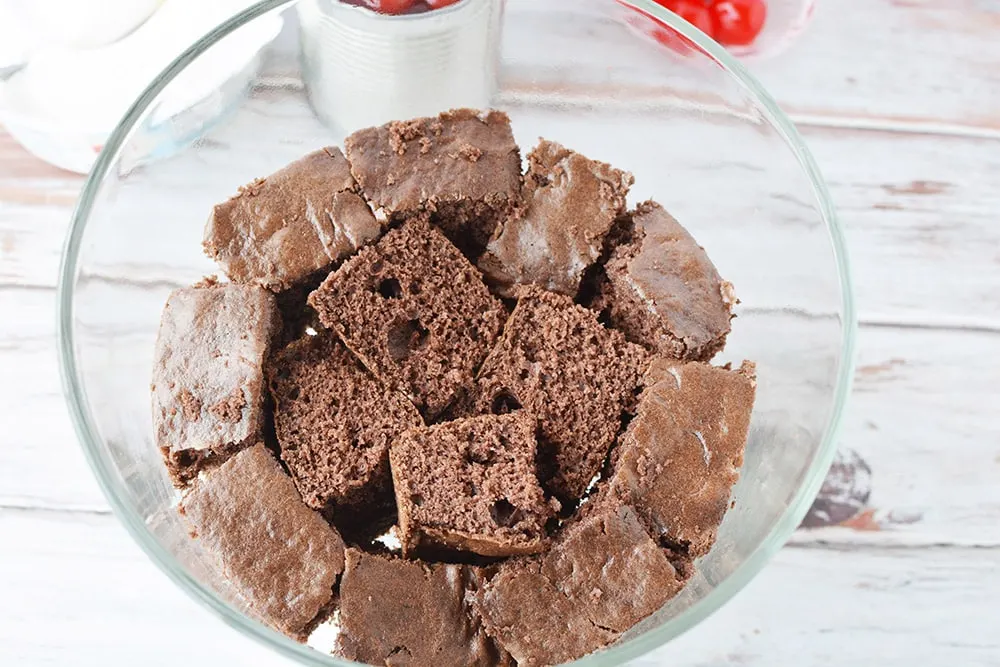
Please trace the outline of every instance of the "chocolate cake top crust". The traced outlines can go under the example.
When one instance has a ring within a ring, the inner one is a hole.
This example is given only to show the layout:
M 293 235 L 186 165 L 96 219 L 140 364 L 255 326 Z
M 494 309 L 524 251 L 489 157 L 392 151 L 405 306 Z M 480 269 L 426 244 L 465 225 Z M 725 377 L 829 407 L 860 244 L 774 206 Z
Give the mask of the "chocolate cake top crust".
M 540 667 L 560 664 L 573 660 L 610 644 L 617 638 L 617 633 L 594 625 L 580 606 L 563 594 L 541 571 L 541 563 L 536 559 L 516 559 L 504 564 L 497 575 L 487 583 L 474 599 L 474 607 L 480 615 L 486 632 L 515 659 L 519 667 Z
M 497 111 L 481 112 L 469 109 L 456 109 L 435 117 L 393 122 L 382 126 L 360 130 L 346 139 L 345 148 L 352 171 L 367 199 L 390 218 L 399 219 L 424 211 L 434 213 L 434 220 L 454 242 L 473 254 L 482 249 L 505 217 L 521 204 L 521 154 L 514 140 L 507 115 Z
M 510 296 L 517 285 L 534 284 L 575 298 L 585 271 L 602 256 L 606 237 L 625 210 L 627 193 L 634 180 L 632 176 L 607 164 L 589 159 L 554 142 L 543 140 L 529 155 L 529 168 L 524 187 L 525 211 L 507 220 L 500 235 L 491 241 L 479 264 L 490 283 L 502 294 Z
M 260 178 L 241 188 L 238 194 L 214 208 L 206 226 L 203 246 L 207 255 L 217 261 L 232 282 L 257 284 L 276 292 L 287 289 L 354 252 L 380 235 L 382 228 L 365 201 L 356 193 L 357 187 L 345 158 L 338 148 L 326 147 L 295 161 L 266 178 Z
M 634 229 L 631 241 L 617 248 L 606 265 L 606 278 L 592 307 L 606 313 L 613 327 L 622 330 L 628 339 L 660 354 L 680 359 L 707 361 L 723 347 L 731 327 L 732 307 L 737 302 L 731 284 L 723 280 L 703 249 L 679 223 L 657 203 L 649 201 L 639 205 L 633 216 Z
M 610 644 L 636 623 L 656 611 L 683 587 L 683 580 L 670 563 L 664 551 L 650 538 L 632 510 L 624 506 L 602 505 L 600 509 L 568 526 L 545 555 L 530 559 L 514 559 L 499 566 L 499 573 L 489 580 L 473 598 L 475 610 L 481 615 L 486 631 L 522 665 L 553 665 L 576 659 Z
M 667 555 L 647 533 L 632 508 L 622 505 L 615 507 L 609 506 L 566 527 L 555 543 L 551 551 L 544 556 L 542 570 L 557 589 L 586 611 L 589 620 L 596 626 L 622 633 L 657 610 L 682 588 L 684 581 L 668 560 Z
M 341 631 L 335 652 L 349 659 L 374 665 L 392 665 L 493 667 L 507 662 L 481 629 L 478 620 L 469 615 L 465 602 L 466 589 L 473 584 L 476 574 L 470 566 L 447 564 L 432 565 L 371 554 L 348 548 L 345 570 L 340 589 Z
M 153 420 L 157 443 L 177 484 L 189 481 L 197 472 L 198 465 L 207 459 L 238 450 L 259 440 L 264 420 L 264 386 L 262 366 L 274 339 L 280 331 L 280 321 L 274 296 L 262 288 L 207 281 L 198 286 L 176 290 L 169 297 L 163 311 L 155 352 L 152 385 Z
M 698 363 L 674 363 L 659 359 L 651 365 L 637 412 L 621 442 L 614 471 L 608 482 L 609 493 L 632 506 L 654 534 L 669 546 L 687 557 L 696 558 L 708 552 L 714 542 L 717 530 L 729 505 L 731 490 L 738 478 L 743 459 L 755 393 L 755 367 L 747 361 L 737 371 Z
M 316 513 L 303 504 L 292 482 L 263 445 L 258 444 L 239 453 L 195 483 L 181 501 L 180 510 L 193 535 L 216 560 L 237 591 L 263 620 L 293 638 L 301 639 L 321 610 L 331 599 L 336 578 L 344 570 L 344 545 L 339 535 Z

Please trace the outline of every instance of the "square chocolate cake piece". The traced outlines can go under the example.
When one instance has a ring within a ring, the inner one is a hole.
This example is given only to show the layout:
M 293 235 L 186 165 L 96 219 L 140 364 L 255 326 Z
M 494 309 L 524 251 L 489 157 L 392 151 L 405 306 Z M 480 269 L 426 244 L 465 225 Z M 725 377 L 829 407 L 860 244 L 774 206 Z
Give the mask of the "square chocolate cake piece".
M 520 151 L 515 142 L 507 115 L 498 111 L 481 112 L 469 109 L 459 109 L 443 113 L 436 117 L 392 122 L 379 127 L 360 130 L 346 139 L 345 148 L 352 171 L 364 194 L 374 207 L 395 221 L 424 211 L 432 213 L 434 223 L 440 226 L 452 241 L 470 255 L 478 255 L 502 222 L 521 202 L 520 193 L 522 180 Z
M 589 159 L 554 142 L 543 140 L 529 155 L 529 168 L 524 187 L 525 210 L 505 221 L 501 234 L 492 240 L 478 263 L 489 283 L 505 296 L 511 296 L 516 285 L 533 284 L 573 297 L 577 295 L 585 271 L 603 255 L 605 240 L 626 208 L 626 197 L 634 179 L 630 173 L 619 170 L 605 163 Z
M 391 497 L 391 482 L 388 457 L 389 446 L 398 435 L 409 428 L 424 425 L 415 407 L 401 394 L 388 390 L 369 373 L 332 333 L 325 331 L 316 336 L 307 336 L 293 343 L 277 354 L 269 366 L 268 379 L 275 407 L 275 429 L 283 459 L 306 505 L 338 517 L 337 508 L 348 508 L 352 512 L 364 512 L 367 508 Z
M 581 606 L 562 593 L 542 571 L 540 560 L 536 559 L 513 559 L 501 565 L 499 573 L 487 582 L 473 600 L 473 607 L 481 617 L 483 626 L 490 637 L 513 657 L 519 667 L 545 667 L 571 661 L 609 645 L 617 639 L 619 634 L 595 625 Z
M 548 502 L 537 478 L 536 461 L 535 418 L 522 411 L 514 414 L 481 416 L 410 430 L 395 440 L 389 453 L 399 518 L 400 536 L 404 555 L 411 555 L 423 543 L 439 548 L 471 552 L 485 556 L 503 556 L 540 552 L 546 545 L 546 523 L 560 507 L 556 501 Z
M 214 558 L 235 589 L 261 619 L 283 633 L 303 642 L 320 614 L 331 600 L 336 579 L 344 569 L 344 544 L 339 535 L 321 516 L 303 504 L 292 482 L 261 443 L 239 453 L 195 483 L 181 500 L 180 511 L 195 537 Z
M 658 610 L 683 587 L 683 580 L 668 560 L 666 554 L 649 536 L 633 511 L 629 507 L 604 505 L 586 517 L 567 526 L 547 553 L 537 558 L 507 561 L 473 598 L 474 609 L 480 614 L 487 632 L 522 665 L 553 665 L 576 659 L 610 644 L 635 624 Z
M 188 482 L 201 470 L 258 441 L 265 421 L 263 365 L 281 325 L 274 295 L 259 287 L 206 281 L 198 286 L 176 290 L 169 297 L 163 312 L 156 344 L 152 382 L 153 423 L 157 442 L 173 481 L 179 486 Z
M 631 241 L 617 248 L 605 266 L 606 276 L 591 307 L 605 313 L 612 326 L 623 331 L 628 339 L 660 354 L 679 359 L 707 361 L 723 348 L 731 327 L 732 307 L 737 303 L 732 285 L 722 279 L 704 250 L 678 222 L 658 204 L 650 201 L 640 205 L 633 215 L 634 228 Z
M 588 618 L 595 626 L 621 633 L 659 609 L 683 587 L 685 580 L 672 566 L 666 554 L 650 536 L 631 508 L 623 505 L 614 506 L 608 505 L 567 526 L 542 561 L 542 571 L 556 587 L 578 607 L 586 612 Z
M 456 411 L 471 414 L 502 413 L 523 408 L 539 420 L 539 444 L 543 458 L 555 464 L 548 487 L 563 499 L 574 500 L 580 498 L 599 470 L 621 427 L 623 414 L 632 407 L 647 358 L 646 353 L 639 347 L 626 342 L 621 333 L 606 329 L 597 321 L 595 313 L 574 303 L 570 298 L 534 287 L 526 287 L 506 325 L 500 341 L 484 363 L 470 398 Z
M 285 290 L 354 253 L 362 246 L 378 237 L 383 229 L 359 193 L 343 153 L 337 147 L 327 147 L 309 154 L 265 178 L 260 178 L 240 188 L 239 193 L 226 202 L 215 206 L 206 226 L 203 245 L 207 255 L 217 261 L 232 282 L 257 284 L 276 292 Z
M 474 373 L 496 341 L 507 314 L 502 304 L 489 293 L 478 272 L 453 245 L 424 219 L 414 218 L 386 234 L 375 246 L 369 246 L 339 268 L 310 296 L 309 303 L 316 309 L 323 325 L 336 331 L 354 353 L 383 383 L 406 394 L 430 421 L 452 402 L 457 394 L 472 384 Z
M 471 667 L 491 667 L 509 662 L 482 630 L 478 621 L 470 614 L 465 602 L 466 591 L 475 586 L 477 576 L 475 569 L 465 565 L 445 564 L 434 565 L 366 553 L 355 549 L 347 549 L 346 566 L 340 588 L 340 617 L 341 631 L 335 653 L 348 659 L 373 665 L 459 665 Z
M 607 490 L 610 495 L 632 506 L 662 543 L 682 555 L 693 559 L 706 554 L 714 542 L 717 530 L 729 505 L 731 489 L 739 478 L 755 395 L 755 367 L 747 361 L 737 370 L 696 363 L 680 363 L 658 360 L 650 366 L 637 412 L 621 441 Z

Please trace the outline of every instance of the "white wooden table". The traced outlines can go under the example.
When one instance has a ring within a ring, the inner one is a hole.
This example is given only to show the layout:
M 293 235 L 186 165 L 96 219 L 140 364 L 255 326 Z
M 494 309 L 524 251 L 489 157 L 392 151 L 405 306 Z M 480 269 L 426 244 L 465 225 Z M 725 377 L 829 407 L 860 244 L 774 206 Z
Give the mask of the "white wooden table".
M 841 525 L 800 531 L 759 577 L 721 611 L 685 636 L 638 664 L 706 667 L 717 665 L 1000 665 L 1000 113 L 1000 2 L 993 0 L 833 0 L 823 3 L 808 36 L 775 61 L 753 65 L 757 74 L 798 122 L 827 176 L 851 241 L 862 324 L 856 391 L 841 444 L 846 457 L 860 457 L 872 472 L 868 502 Z M 81 180 L 33 159 L 0 131 L 0 665 L 287 665 L 228 628 L 170 584 L 117 524 L 84 463 L 62 400 L 55 356 L 54 289 L 60 246 Z M 854 482 L 867 485 L 863 467 Z

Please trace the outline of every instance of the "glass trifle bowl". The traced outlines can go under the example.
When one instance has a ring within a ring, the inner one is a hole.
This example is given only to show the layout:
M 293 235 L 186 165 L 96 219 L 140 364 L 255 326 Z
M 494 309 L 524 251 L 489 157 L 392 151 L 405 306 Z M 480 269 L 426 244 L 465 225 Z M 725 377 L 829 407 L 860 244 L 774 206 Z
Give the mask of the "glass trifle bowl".
M 665 48 L 628 26 L 612 0 L 508 0 L 495 15 L 499 25 L 494 78 L 484 105 L 509 113 L 517 141 L 526 152 L 541 135 L 635 174 L 630 204 L 655 197 L 703 244 L 740 299 L 728 344 L 712 363 L 756 361 L 758 378 L 757 394 L 741 477 L 712 552 L 696 562 L 696 574 L 682 592 L 608 648 L 578 661 L 588 665 L 619 665 L 663 645 L 710 615 L 753 578 L 788 538 L 806 512 L 829 467 L 849 388 L 853 359 L 855 316 L 844 238 L 821 175 L 793 125 L 759 84 L 722 48 L 649 0 L 628 0 L 629 5 L 676 30 L 693 47 L 682 54 Z M 148 161 L 144 121 L 197 64 L 229 34 L 277 12 L 302 14 L 295 0 L 266 0 L 230 20 L 188 50 L 145 91 L 114 132 L 85 184 L 66 245 L 59 285 L 60 357 L 69 407 L 89 462 L 119 519 L 166 576 L 232 626 L 274 650 L 309 666 L 350 664 L 324 651 L 293 642 L 258 622 L 177 516 L 177 494 L 168 477 L 153 435 L 149 389 L 156 333 L 167 294 L 219 270 L 200 250 L 204 224 L 213 205 L 228 198 L 238 187 L 322 146 L 341 144 L 348 129 L 318 120 L 302 76 L 285 68 L 276 76 L 265 69 L 242 108 L 168 159 Z M 368 75 L 399 82 L 399 71 L 372 66 Z M 435 67 L 448 67 L 448 59 L 438 53 Z

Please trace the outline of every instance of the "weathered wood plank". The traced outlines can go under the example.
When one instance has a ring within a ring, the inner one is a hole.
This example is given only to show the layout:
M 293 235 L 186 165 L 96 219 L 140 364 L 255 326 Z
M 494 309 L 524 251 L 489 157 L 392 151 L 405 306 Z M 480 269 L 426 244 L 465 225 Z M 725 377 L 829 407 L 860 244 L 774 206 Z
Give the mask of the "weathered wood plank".
M 720 667 L 731 665 L 770 667 L 817 665 L 878 665 L 888 667 L 959 664 L 980 667 L 995 667 L 1000 657 L 1000 642 L 997 638 L 995 616 L 990 613 L 1000 588 L 1000 550 L 948 548 L 825 551 L 786 547 L 768 567 L 726 606 L 692 631 L 654 653 L 635 662 L 636 667 L 682 664 L 692 667 Z
M 1000 141 L 807 127 L 805 136 L 822 166 L 848 234 L 862 317 L 871 321 L 1000 327 L 1000 228 L 994 223 L 1000 197 L 993 183 L 1000 168 Z M 323 142 L 326 136 L 302 102 L 279 101 L 264 90 L 231 125 L 214 134 L 197 156 L 182 157 L 155 168 L 155 183 L 140 177 L 119 192 L 121 228 L 106 231 L 92 249 L 89 270 L 109 277 L 185 283 L 214 268 L 199 252 L 201 225 L 211 204 L 225 198 L 240 184 Z M 742 294 L 745 302 L 760 307 L 796 305 L 807 309 L 827 295 L 810 255 L 797 256 L 811 232 L 789 223 L 803 216 L 795 201 L 785 201 L 782 180 L 764 171 L 747 171 L 747 164 L 720 151 L 719 159 L 686 165 L 698 157 L 670 155 L 665 146 L 642 164 L 625 164 L 637 174 L 636 197 L 656 194 L 688 222 L 737 287 L 753 281 L 760 265 L 785 267 L 765 293 Z M 69 196 L 26 185 L 0 201 L 0 284 L 53 286 L 69 208 L 45 200 Z M 652 132 L 640 123 L 642 116 L 611 137 L 592 137 L 583 126 L 567 122 L 549 134 L 607 158 L 633 157 Z M 260 115 L 282 116 L 301 114 L 287 136 L 268 141 L 269 151 L 250 151 L 241 137 L 254 130 Z M 526 144 L 556 121 L 543 112 L 518 110 Z M 719 178 L 704 179 L 701 169 L 732 170 L 732 191 L 718 198 Z M 191 181 L 190 170 L 214 177 Z M 772 212 L 773 219 L 754 214 L 757 209 Z M 900 276 L 907 276 L 904 290 Z
M 950 133 L 1000 134 L 1000 118 L 993 112 L 1000 104 L 1000 54 L 995 47 L 995 34 L 1000 25 L 1000 5 L 977 0 L 841 0 L 835 3 L 818 3 L 814 23 L 786 54 L 767 61 L 751 61 L 747 64 L 786 111 L 808 124 L 852 125 Z M 582 99 L 607 97 L 611 84 L 623 96 L 652 102 L 676 91 L 668 57 L 662 70 L 647 67 L 649 60 L 613 17 L 601 18 L 602 8 L 612 4 L 594 0 L 583 1 L 594 10 L 584 17 L 567 9 L 568 4 L 510 0 L 509 85 L 516 90 L 553 93 Z M 607 53 L 592 46 L 600 41 L 612 45 Z

